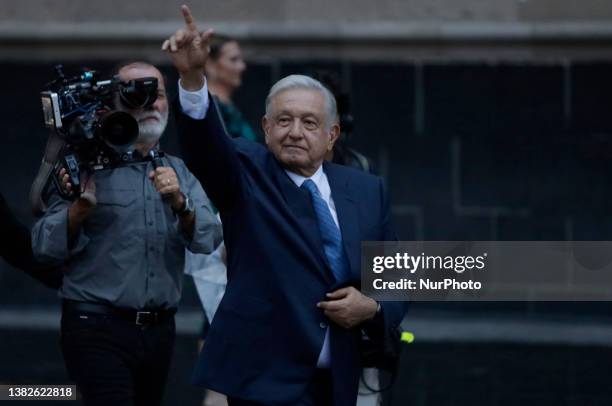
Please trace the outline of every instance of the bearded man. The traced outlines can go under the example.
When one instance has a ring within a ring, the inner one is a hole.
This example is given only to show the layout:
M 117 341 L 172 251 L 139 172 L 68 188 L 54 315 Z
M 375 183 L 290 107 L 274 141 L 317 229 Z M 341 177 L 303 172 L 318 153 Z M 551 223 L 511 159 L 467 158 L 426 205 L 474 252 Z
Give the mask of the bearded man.
M 64 199 L 54 190 L 50 191 L 46 213 L 36 223 L 32 232 L 33 252 L 38 259 L 51 264 L 62 263 L 66 268 L 59 294 L 62 300 L 61 344 L 67 370 L 81 392 L 85 405 L 160 405 L 173 350 L 175 331 L 174 315 L 181 295 L 185 249 L 200 253 L 211 253 L 221 241 L 221 229 L 202 187 L 180 159 L 166 155 L 155 162 L 142 158 L 157 150 L 159 140 L 166 126 L 169 109 L 163 76 L 157 68 L 143 61 L 123 65 L 117 72 L 123 82 L 151 76 L 158 79 L 158 93 L 155 102 L 149 107 L 134 110 L 122 105 L 118 96 L 116 108 L 131 113 L 138 122 L 139 136 L 128 153 L 135 158 L 133 162 L 121 167 L 99 171 L 82 182 L 82 193 L 72 202 Z M 62 181 L 65 188 L 70 191 L 72 187 L 64 173 Z

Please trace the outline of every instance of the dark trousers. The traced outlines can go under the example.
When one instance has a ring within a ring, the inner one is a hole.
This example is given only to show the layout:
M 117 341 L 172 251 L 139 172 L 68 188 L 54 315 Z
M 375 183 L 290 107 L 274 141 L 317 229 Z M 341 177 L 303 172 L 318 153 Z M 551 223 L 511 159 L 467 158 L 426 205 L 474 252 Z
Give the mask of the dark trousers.
M 61 330 L 61 346 L 69 376 L 74 380 L 86 406 L 145 406 L 161 405 L 162 398 L 173 350 L 175 333 L 174 316 L 146 326 L 139 326 L 132 322 L 101 314 L 85 313 L 64 310 L 62 315 Z
M 317 369 L 312 379 L 308 385 L 305 393 L 301 399 L 296 403 L 287 406 L 333 406 L 333 391 L 331 371 L 326 369 Z M 263 403 L 258 403 L 230 397 L 228 400 L 228 406 L 267 406 Z

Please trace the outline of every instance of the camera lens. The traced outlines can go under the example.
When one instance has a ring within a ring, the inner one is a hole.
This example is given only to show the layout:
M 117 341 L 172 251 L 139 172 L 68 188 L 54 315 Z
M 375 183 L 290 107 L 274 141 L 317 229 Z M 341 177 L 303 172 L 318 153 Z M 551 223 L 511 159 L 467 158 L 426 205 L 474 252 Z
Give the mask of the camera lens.
M 100 121 L 99 129 L 101 137 L 111 145 L 120 146 L 130 145 L 135 141 L 138 135 L 139 129 L 137 121 L 128 113 L 125 112 L 115 111 L 106 114 Z

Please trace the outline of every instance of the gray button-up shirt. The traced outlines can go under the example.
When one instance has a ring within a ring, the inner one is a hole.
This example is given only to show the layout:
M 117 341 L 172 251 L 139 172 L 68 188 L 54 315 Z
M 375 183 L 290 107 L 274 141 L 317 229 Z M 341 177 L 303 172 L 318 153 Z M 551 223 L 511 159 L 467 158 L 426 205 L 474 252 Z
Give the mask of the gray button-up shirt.
M 180 159 L 167 155 L 163 159 L 164 165 L 175 169 L 182 192 L 190 197 L 194 204 L 195 212 L 195 224 L 193 238 L 189 239 L 182 230 L 178 218 L 172 211 L 169 204 L 164 202 L 147 174 L 154 169 L 149 161 L 95 173 L 97 204 L 85 221 L 73 249 L 68 250 L 68 208 L 72 203 L 63 199 L 53 190 L 48 201 L 48 210 L 36 223 L 32 231 L 33 250 L 37 258 L 45 262 L 63 262 L 68 266 L 59 295 L 66 299 L 111 304 L 115 306 L 135 309 L 148 308 L 176 308 L 181 295 L 185 256 L 185 248 L 198 253 L 211 253 L 222 240 L 221 227 L 200 184 Z

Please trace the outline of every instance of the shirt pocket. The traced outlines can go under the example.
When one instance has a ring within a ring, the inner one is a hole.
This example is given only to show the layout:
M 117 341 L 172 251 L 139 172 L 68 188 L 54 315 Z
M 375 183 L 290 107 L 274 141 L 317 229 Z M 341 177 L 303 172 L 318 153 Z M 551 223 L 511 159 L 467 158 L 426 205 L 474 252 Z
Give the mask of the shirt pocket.
M 101 206 L 112 206 L 127 207 L 133 204 L 136 199 L 136 191 L 133 189 L 97 189 L 96 192 L 97 204 Z
M 103 188 L 96 190 L 97 205 L 91 214 L 88 219 L 88 229 L 91 231 L 98 231 L 106 229 L 110 227 L 119 225 L 123 227 L 128 227 L 136 221 L 136 215 L 135 211 L 137 198 L 138 197 L 134 189 L 109 189 Z

